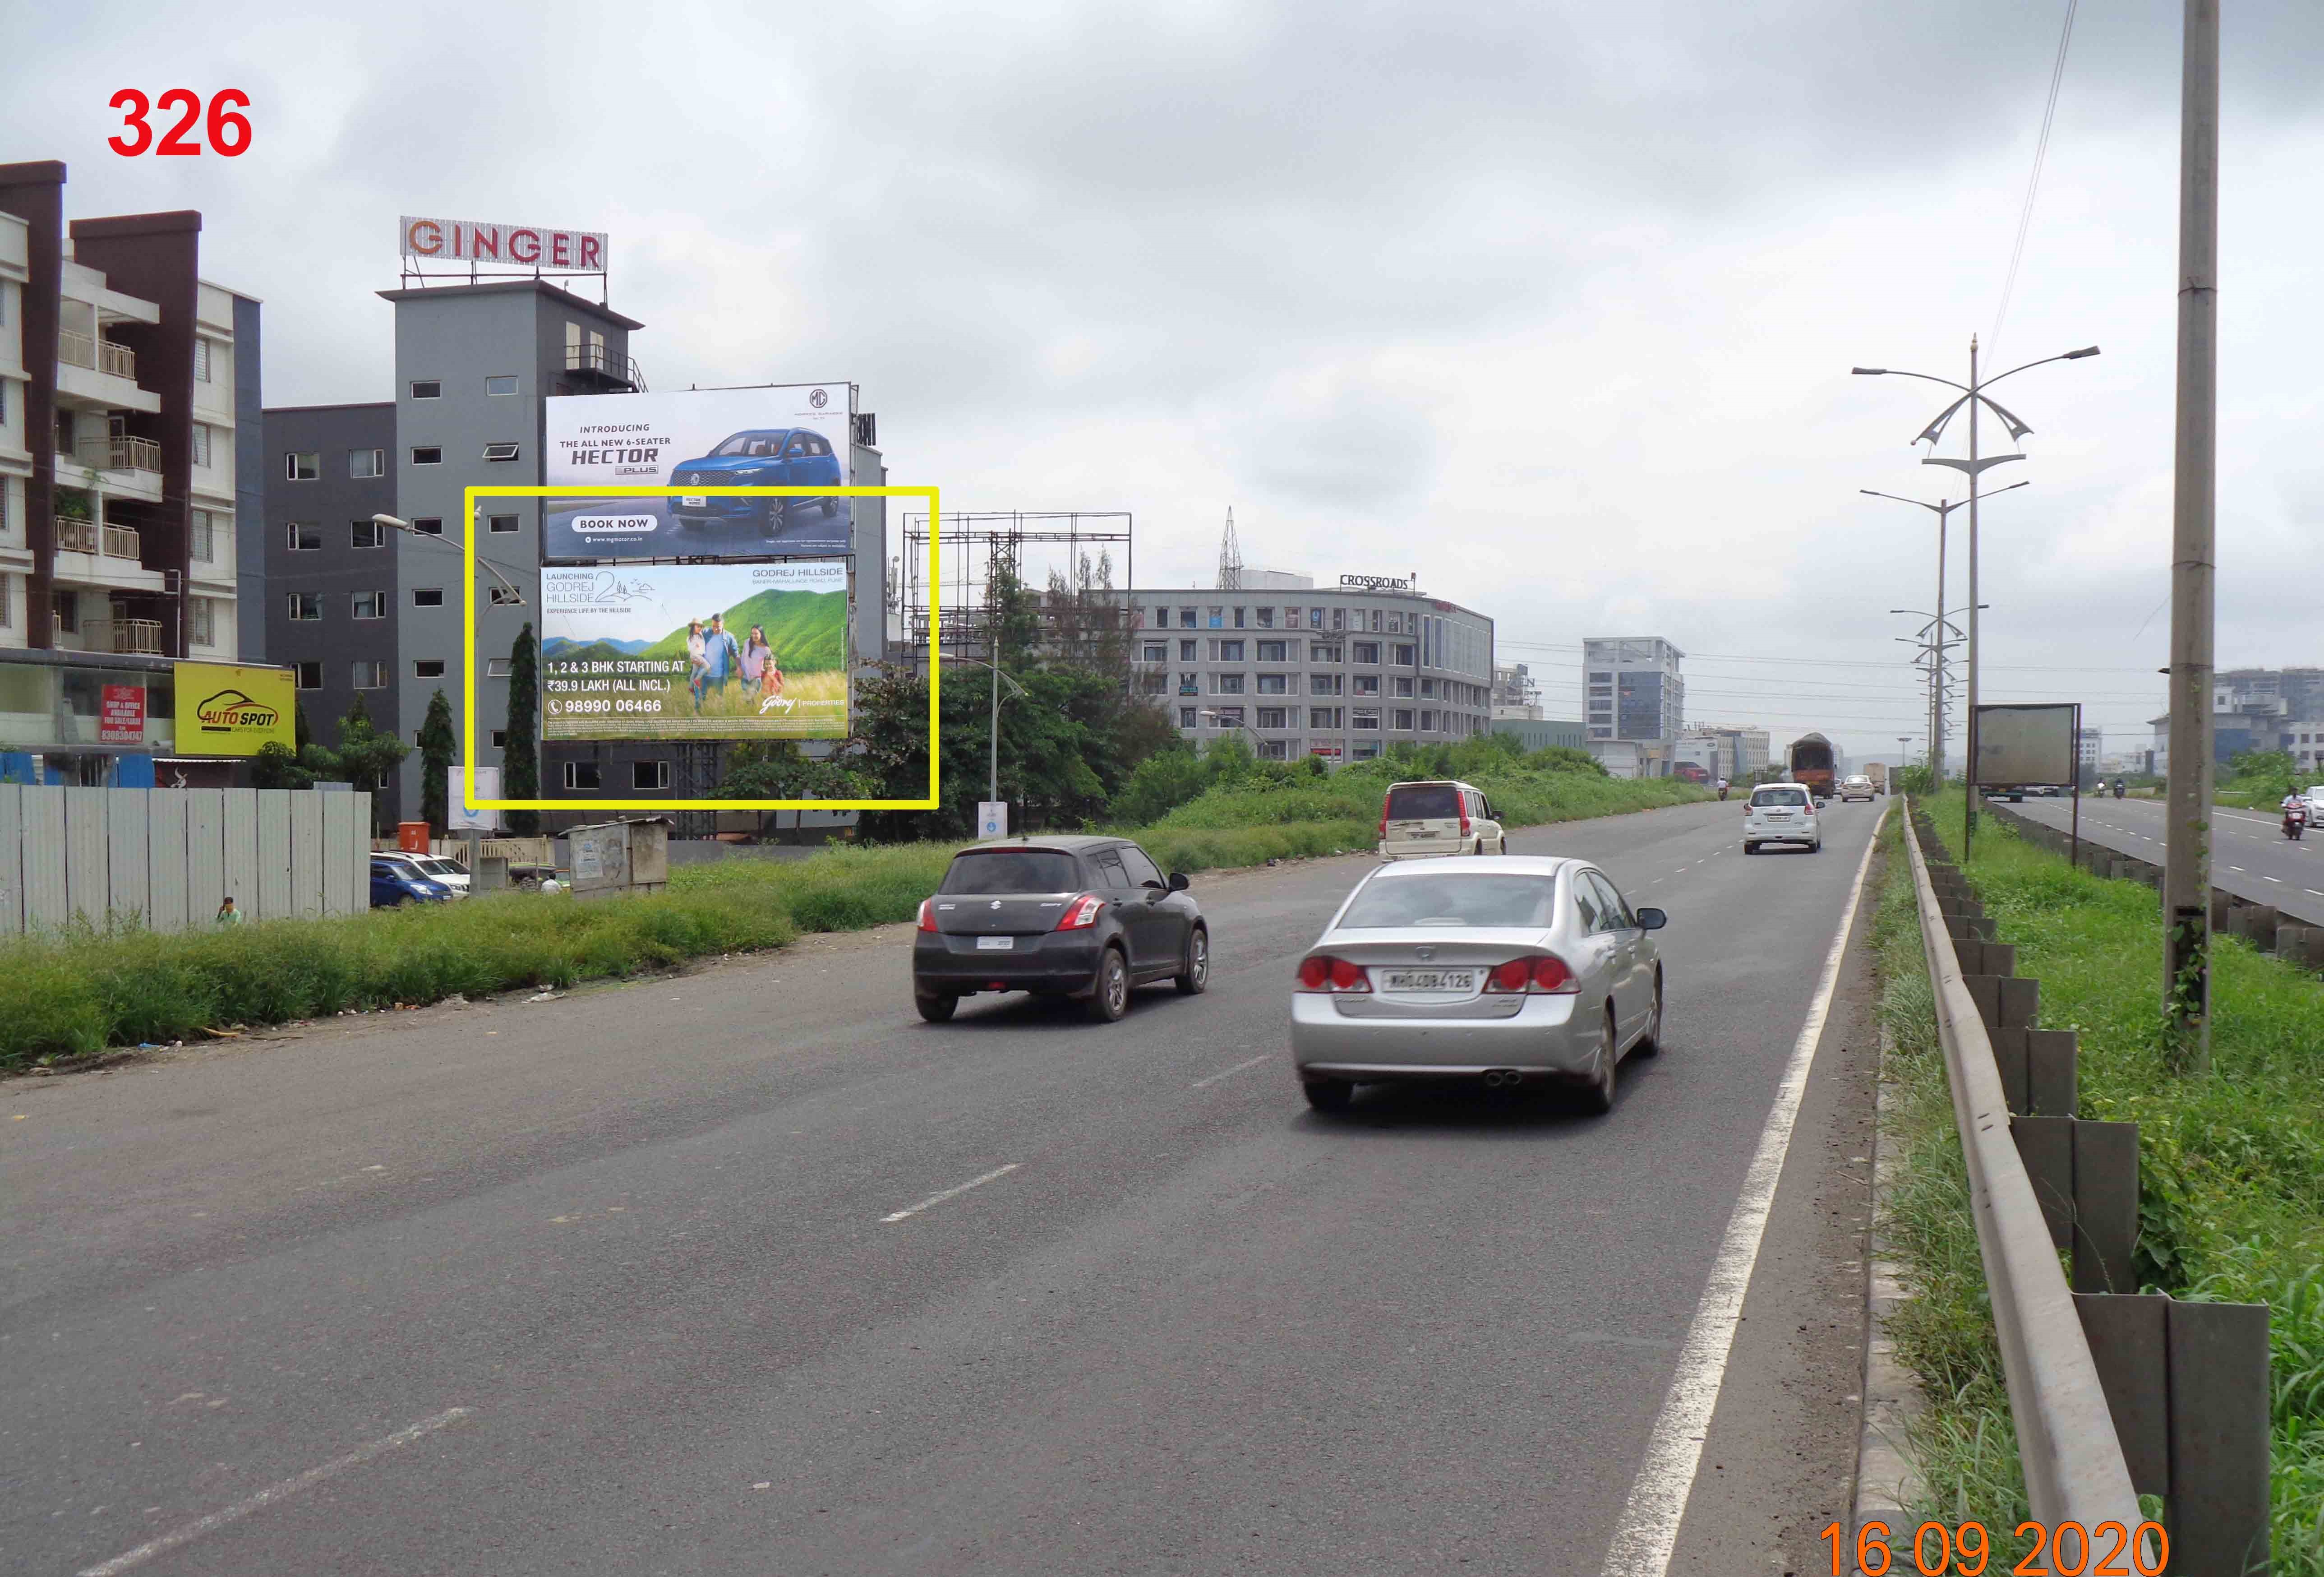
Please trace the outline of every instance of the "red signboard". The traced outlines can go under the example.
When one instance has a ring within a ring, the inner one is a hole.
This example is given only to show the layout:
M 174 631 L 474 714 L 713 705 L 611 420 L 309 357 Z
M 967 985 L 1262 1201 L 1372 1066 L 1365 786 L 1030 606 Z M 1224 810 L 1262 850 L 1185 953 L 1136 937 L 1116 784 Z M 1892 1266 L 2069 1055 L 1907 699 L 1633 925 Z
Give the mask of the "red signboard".
M 146 711 L 146 691 L 142 686 L 108 684 L 102 687 L 98 739 L 101 743 L 142 744 L 144 740 Z

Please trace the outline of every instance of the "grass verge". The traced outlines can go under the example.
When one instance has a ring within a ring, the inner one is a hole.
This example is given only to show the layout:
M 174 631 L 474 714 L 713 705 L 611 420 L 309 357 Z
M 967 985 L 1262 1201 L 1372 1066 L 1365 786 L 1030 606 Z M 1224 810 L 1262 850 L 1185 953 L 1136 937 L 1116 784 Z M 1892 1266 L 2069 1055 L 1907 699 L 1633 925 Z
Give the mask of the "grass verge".
M 2174 1076 L 2162 1052 L 2158 899 L 2144 885 L 2094 878 L 1981 817 L 1975 858 L 1964 867 L 2004 940 L 2016 944 L 2018 973 L 2041 981 L 2041 1022 L 2079 1030 L 2080 1116 L 2141 1124 L 2141 1290 L 2272 1305 L 2273 1566 L 2279 1577 L 2324 1577 L 2324 983 L 2233 938 L 2218 938 L 2214 963 L 2213 1069 L 2199 1078 Z M 1915 1297 L 1891 1324 L 1901 1359 L 1917 1374 L 1931 1403 L 1911 1442 L 1929 1494 L 1924 1514 L 1954 1522 L 1975 1516 L 1999 1536 L 2027 1516 L 1912 899 L 1909 869 L 1899 849 L 1875 920 L 1891 1077 L 1898 1090 L 1890 1128 L 1902 1164 L 1883 1222 Z M 1941 836 L 1956 844 L 1961 800 L 1950 794 L 1929 803 Z
M 556 987 L 651 972 L 701 957 L 784 945 L 801 932 L 853 930 L 911 918 L 959 845 L 947 843 L 830 850 L 798 862 L 734 861 L 677 870 L 665 894 L 588 904 L 520 892 L 335 918 L 160 935 L 130 925 L 0 943 L 0 1069 L 131 1046 L 198 1038 L 223 1027 L 263 1025 L 521 988 Z M 1375 825 L 1350 815 L 1346 796 L 1301 787 L 1277 793 L 1249 789 L 1207 794 L 1135 835 L 1168 869 L 1191 872 L 1368 849 Z M 1557 773 L 1558 784 L 1492 790 L 1511 825 L 1531 825 L 1650 807 L 1702 797 L 1685 785 Z

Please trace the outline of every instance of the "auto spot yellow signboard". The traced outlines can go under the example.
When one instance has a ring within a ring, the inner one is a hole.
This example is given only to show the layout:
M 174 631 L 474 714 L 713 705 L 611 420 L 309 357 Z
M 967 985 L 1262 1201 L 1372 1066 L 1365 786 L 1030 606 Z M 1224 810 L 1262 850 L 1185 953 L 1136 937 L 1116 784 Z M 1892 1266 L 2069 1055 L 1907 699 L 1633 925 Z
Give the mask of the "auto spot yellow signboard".
M 294 678 L 292 669 L 188 661 L 175 664 L 175 752 L 181 755 L 254 756 L 269 742 L 294 749 Z

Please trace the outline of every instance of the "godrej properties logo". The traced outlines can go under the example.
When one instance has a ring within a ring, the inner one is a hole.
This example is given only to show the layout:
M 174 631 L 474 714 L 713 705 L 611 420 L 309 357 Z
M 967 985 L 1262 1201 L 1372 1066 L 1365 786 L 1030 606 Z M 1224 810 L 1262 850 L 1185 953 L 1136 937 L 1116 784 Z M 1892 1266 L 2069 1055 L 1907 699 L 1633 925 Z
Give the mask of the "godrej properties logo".
M 229 687 L 216 692 L 198 702 L 195 710 L 203 732 L 227 733 L 244 729 L 268 729 L 276 725 L 281 715 L 278 708 L 258 702 L 239 689 Z

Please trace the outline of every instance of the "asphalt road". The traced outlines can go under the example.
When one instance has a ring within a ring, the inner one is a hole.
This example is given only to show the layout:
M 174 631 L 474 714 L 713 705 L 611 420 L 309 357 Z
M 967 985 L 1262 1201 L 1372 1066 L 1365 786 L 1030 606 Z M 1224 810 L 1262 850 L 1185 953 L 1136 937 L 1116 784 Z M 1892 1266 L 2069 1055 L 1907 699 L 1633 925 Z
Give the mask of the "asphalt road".
M 226 1049 L 0 1089 L 0 1195 L 10 1203 L 0 1309 L 0 1540 L 8 1571 L 42 1573 L 1031 1572 L 1598 1573 L 1631 1493 L 1880 807 L 1834 807 L 1825 851 L 1742 858 L 1732 805 L 1690 807 L 1516 834 L 1515 849 L 1598 858 L 1635 900 L 1666 907 L 1669 1050 L 1626 1065 L 1616 1111 L 1591 1120 L 1558 1102 L 1373 1089 L 1338 1121 L 1305 1111 L 1282 1046 L 1291 964 L 1364 865 L 1358 856 L 1198 881 L 1217 942 L 1213 989 L 1196 1000 L 1148 991 L 1114 1027 L 1018 999 L 969 1003 L 950 1026 L 922 1026 L 908 1003 L 907 927 L 819 940 L 667 981 L 332 1021 Z M 1861 982 L 1846 976 L 1799 1114 L 1671 1572 L 1811 1570 L 1822 1523 L 1846 1517 L 1857 1424 L 1872 1066 Z M 1639 1505 L 1676 1504 L 1688 1483 L 1650 1480 Z
M 2324 926 L 2324 831 L 2310 834 L 2295 844 L 2282 835 L 2280 817 L 2258 812 L 2213 807 L 2212 885 L 2246 899 L 2276 906 L 2285 916 L 2310 925 Z M 2081 803 L 2081 836 L 2103 845 L 2160 864 L 2164 861 L 2165 810 L 2161 800 L 2086 797 Z M 2071 802 L 2065 799 L 2031 798 L 2009 807 L 2063 829 L 2071 820 Z

